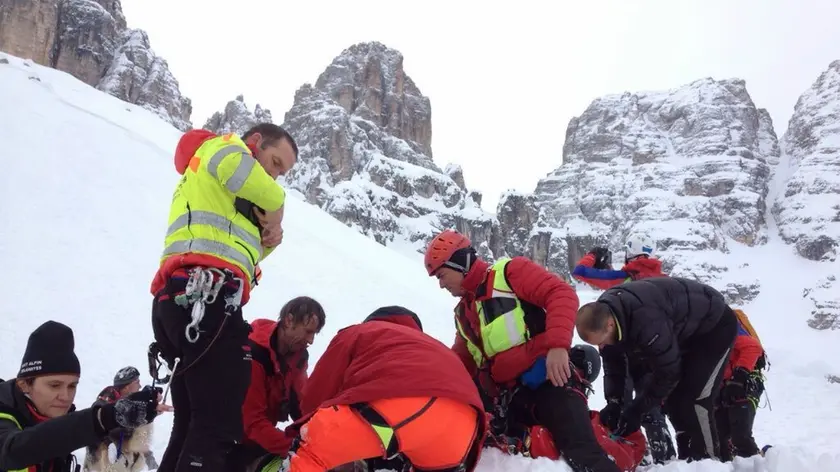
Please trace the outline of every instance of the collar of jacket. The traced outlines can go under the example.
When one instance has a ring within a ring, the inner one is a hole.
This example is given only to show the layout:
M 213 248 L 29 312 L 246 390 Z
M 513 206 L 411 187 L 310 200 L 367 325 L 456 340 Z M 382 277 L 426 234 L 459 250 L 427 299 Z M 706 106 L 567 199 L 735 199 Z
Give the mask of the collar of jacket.
M 471 296 L 474 296 L 479 286 L 485 281 L 491 265 L 481 259 L 476 259 L 467 273 L 460 287 Z

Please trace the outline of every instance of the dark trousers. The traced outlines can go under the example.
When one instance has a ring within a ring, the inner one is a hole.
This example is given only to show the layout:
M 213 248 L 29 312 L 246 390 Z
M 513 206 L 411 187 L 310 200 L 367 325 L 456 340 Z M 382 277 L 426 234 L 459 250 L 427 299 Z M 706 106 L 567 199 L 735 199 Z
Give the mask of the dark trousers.
M 664 415 L 660 407 L 656 407 L 649 412 L 643 415 L 641 424 L 644 429 L 650 453 L 655 464 L 664 464 L 665 462 L 676 458 L 676 453 L 673 441 Z M 624 405 L 630 404 L 634 397 L 634 391 L 637 393 L 642 392 L 651 378 L 651 374 L 630 373 L 626 379 L 625 384 L 625 394 Z
M 512 421 L 528 426 L 539 424 L 546 428 L 552 435 L 556 448 L 574 472 L 619 472 L 619 468 L 606 454 L 597 441 L 591 423 L 588 406 L 584 395 L 572 385 L 557 388 L 547 381 L 534 391 L 522 385 L 511 402 L 510 413 Z
M 720 459 L 719 441 L 714 413 L 714 407 L 719 395 L 722 381 L 723 365 L 727 361 L 737 333 L 738 325 L 736 316 L 728 307 L 717 325 L 708 332 L 691 338 L 682 348 L 682 378 L 665 402 L 665 409 L 677 433 L 677 441 L 679 458 L 697 460 L 708 458 Z
M 191 319 L 192 306 L 185 308 L 175 302 L 174 297 L 185 290 L 186 279 L 172 278 L 154 300 L 152 318 L 154 336 L 164 358 L 171 364 L 175 357 L 181 357 L 172 379 L 170 389 L 174 411 L 173 427 L 168 445 L 158 470 L 162 472 L 185 472 L 189 471 L 220 472 L 226 470 L 227 455 L 235 443 L 241 441 L 243 436 L 242 406 L 250 381 L 250 351 L 247 344 L 249 327 L 243 319 L 241 309 L 236 309 L 229 314 L 225 312 L 225 297 L 236 290 L 226 284 L 213 304 L 206 305 L 203 319 L 199 325 L 200 335 L 194 344 L 186 339 L 185 330 Z
M 761 453 L 755 441 L 752 433 L 756 412 L 751 402 L 725 407 L 719 407 L 716 412 L 716 419 L 721 447 L 721 461 L 731 461 L 733 456 L 750 457 Z

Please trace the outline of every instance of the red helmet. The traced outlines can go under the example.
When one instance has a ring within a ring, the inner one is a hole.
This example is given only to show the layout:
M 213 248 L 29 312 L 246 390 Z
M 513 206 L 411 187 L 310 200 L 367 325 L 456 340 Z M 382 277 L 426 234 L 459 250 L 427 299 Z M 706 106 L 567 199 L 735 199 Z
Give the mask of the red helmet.
M 429 275 L 431 276 L 448 261 L 455 252 L 460 249 L 470 247 L 471 243 L 467 237 L 454 230 L 445 230 L 436 236 L 429 244 L 425 253 L 424 263 Z

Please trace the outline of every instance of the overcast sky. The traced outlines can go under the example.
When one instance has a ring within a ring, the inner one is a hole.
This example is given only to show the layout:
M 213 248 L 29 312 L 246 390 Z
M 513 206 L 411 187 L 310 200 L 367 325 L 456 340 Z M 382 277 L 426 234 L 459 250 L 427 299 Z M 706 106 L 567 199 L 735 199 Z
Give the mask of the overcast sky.
M 508 189 L 531 192 L 540 178 L 561 164 L 563 139 L 569 119 L 580 114 L 593 99 L 603 94 L 674 88 L 700 78 L 743 77 L 756 104 L 769 110 L 779 135 L 784 132 L 797 98 L 833 60 L 840 59 L 840 2 L 833 0 L 755 0 L 547 1 L 483 2 L 468 0 L 433 0 L 409 2 L 393 0 L 282 1 L 268 0 L 121 0 L 129 26 L 147 30 L 154 51 L 167 60 L 184 94 L 194 102 L 192 121 L 196 127 L 240 93 L 252 109 L 256 102 L 270 109 L 279 124 L 292 104 L 295 92 L 304 82 L 312 82 L 342 50 L 357 42 L 376 40 L 403 52 L 405 70 L 432 103 L 434 161 L 442 168 L 451 161 L 462 165 L 467 186 L 484 192 L 484 207 L 493 213 L 500 193 Z

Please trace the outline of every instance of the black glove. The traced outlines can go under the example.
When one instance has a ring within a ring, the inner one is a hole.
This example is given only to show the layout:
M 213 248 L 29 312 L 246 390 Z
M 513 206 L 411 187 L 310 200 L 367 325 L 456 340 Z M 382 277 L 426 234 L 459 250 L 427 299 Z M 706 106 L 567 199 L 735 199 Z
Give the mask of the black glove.
M 590 252 L 595 258 L 595 262 L 593 267 L 597 269 L 611 269 L 611 253 L 608 248 L 600 247 L 594 247 Z
M 625 437 L 640 430 L 641 425 L 641 421 L 644 411 L 642 411 L 640 403 L 637 401 L 633 401 L 621 412 L 617 426 L 613 431 L 614 434 L 618 436 Z
M 152 422 L 157 415 L 158 397 L 162 392 L 162 388 L 147 386 L 141 390 L 119 400 L 115 403 L 102 406 L 96 414 L 101 425 L 106 432 L 119 427 L 134 429 Z
M 612 430 L 616 429 L 622 411 L 622 407 L 620 401 L 613 399 L 609 399 L 607 405 L 599 412 L 599 416 L 601 424 Z
M 256 208 L 262 210 L 252 202 L 239 197 L 237 197 L 234 204 L 236 210 L 244 216 L 261 231 L 263 230 L 262 226 L 253 211 Z
M 721 398 L 723 406 L 727 406 L 745 402 L 747 395 L 747 388 L 749 380 L 749 372 L 743 368 L 739 367 L 734 370 L 731 378 L 725 382 L 721 392 Z

